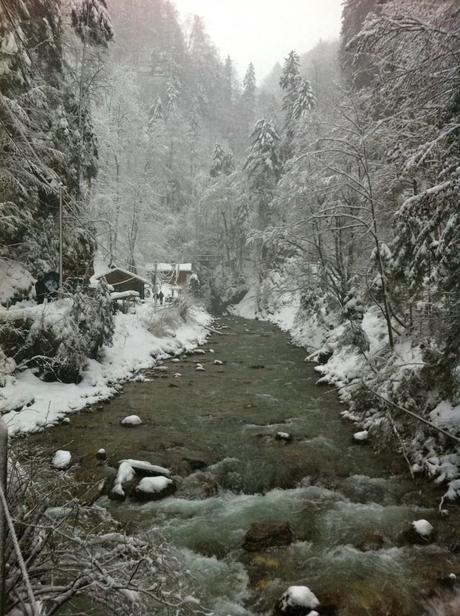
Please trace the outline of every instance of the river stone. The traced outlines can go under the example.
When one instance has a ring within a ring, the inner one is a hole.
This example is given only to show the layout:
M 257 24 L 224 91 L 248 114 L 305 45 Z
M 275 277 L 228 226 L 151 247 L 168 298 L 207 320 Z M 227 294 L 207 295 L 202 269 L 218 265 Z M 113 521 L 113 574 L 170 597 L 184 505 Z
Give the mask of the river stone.
M 245 536 L 243 548 L 248 551 L 262 551 L 271 547 L 286 546 L 292 543 L 294 537 L 293 532 L 287 521 L 266 521 L 264 522 L 257 522 L 251 525 Z
M 321 604 L 315 594 L 306 586 L 291 586 L 282 596 L 278 602 L 275 609 L 275 616 L 308 616 L 319 615 L 318 609 Z
M 376 532 L 369 532 L 364 534 L 360 541 L 356 545 L 357 549 L 364 552 L 369 551 L 375 551 L 379 550 L 383 548 L 385 544 L 385 538 L 382 533 Z
M 96 453 L 96 459 L 99 461 L 106 461 L 107 459 L 107 454 L 105 449 L 101 448 Z
M 182 498 L 203 499 L 212 497 L 218 494 L 219 489 L 219 485 L 215 479 L 210 474 L 201 472 L 196 472 L 182 480 L 179 488 L 180 492 L 179 496 Z
M 292 435 L 289 433 L 280 431 L 276 433 L 275 438 L 276 440 L 284 442 L 291 442 L 293 439 Z
M 411 523 L 410 527 L 405 530 L 400 534 L 399 539 L 400 544 L 407 544 L 424 545 L 435 542 L 436 538 L 436 533 L 432 526 L 425 520 L 418 520 L 416 523 Z M 431 530 L 424 532 L 420 532 L 417 522 L 426 522 L 431 528 Z
M 124 417 L 120 422 L 121 425 L 125 427 L 133 427 L 141 425 L 143 423 L 139 416 L 135 415 L 129 415 L 131 416 Z
M 139 483 L 134 491 L 134 495 L 137 499 L 145 501 L 155 500 L 159 500 L 173 494 L 176 490 L 176 486 L 173 480 L 162 476 L 155 477 L 144 477 Z

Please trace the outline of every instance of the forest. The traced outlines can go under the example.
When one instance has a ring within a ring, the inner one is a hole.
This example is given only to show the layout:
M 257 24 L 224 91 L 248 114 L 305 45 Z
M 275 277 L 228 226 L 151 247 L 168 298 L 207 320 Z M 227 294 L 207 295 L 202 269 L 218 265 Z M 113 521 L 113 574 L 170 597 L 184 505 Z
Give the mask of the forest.
M 171 0 L 0 0 L 0 422 L 9 430 L 8 463 L 0 461 L 0 616 L 71 614 L 205 614 L 209 616 L 367 616 L 457 616 L 460 612 L 460 241 L 460 7 L 457 0 L 343 0 L 340 39 L 319 41 L 310 50 L 294 49 L 261 78 L 251 62 L 241 74 L 231 56 L 223 57 L 199 15 L 183 18 Z M 109 279 L 114 272 L 139 286 L 135 289 Z M 221 426 L 202 423 L 222 408 Z M 310 424 L 295 424 L 301 414 L 310 415 Z

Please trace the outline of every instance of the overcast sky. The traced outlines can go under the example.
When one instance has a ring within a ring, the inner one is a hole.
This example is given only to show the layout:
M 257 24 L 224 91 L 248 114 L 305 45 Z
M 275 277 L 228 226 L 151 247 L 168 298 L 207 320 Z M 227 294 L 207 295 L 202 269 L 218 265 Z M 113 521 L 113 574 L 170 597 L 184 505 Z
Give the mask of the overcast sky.
M 282 61 L 292 48 L 301 53 L 312 48 L 319 39 L 330 39 L 339 36 L 341 21 L 341 10 L 342 0 L 174 0 L 177 8 L 184 19 L 191 14 L 198 14 L 204 18 L 208 32 L 223 56 L 231 55 L 241 75 L 250 61 L 254 62 L 259 80 L 268 74 L 276 61 Z

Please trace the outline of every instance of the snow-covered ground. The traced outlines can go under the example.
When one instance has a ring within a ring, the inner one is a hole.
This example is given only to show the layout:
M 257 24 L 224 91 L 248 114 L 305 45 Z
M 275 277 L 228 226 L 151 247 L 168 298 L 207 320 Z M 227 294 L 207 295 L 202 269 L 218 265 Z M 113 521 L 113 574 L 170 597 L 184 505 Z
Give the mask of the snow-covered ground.
M 112 345 L 103 348 L 99 362 L 90 358 L 83 374 L 83 379 L 78 385 L 41 381 L 30 369 L 7 376 L 5 387 L 0 387 L 0 411 L 12 435 L 23 432 L 37 431 L 57 423 L 66 415 L 113 396 L 117 390 L 117 385 L 125 381 L 135 378 L 139 371 L 152 367 L 160 360 L 185 350 L 190 350 L 205 342 L 208 331 L 206 327 L 212 318 L 202 309 L 196 306 L 190 309 L 189 316 L 185 322 L 179 319 L 167 318 L 169 308 L 158 309 L 158 335 L 152 334 L 152 307 L 147 302 L 136 307 L 135 313 L 115 315 L 115 329 Z M 56 302 L 56 316 L 62 307 Z M 32 310 L 43 310 L 42 306 L 35 306 Z M 162 322 L 167 322 L 167 328 Z
M 250 319 L 257 317 L 271 321 L 289 334 L 293 343 L 306 349 L 310 359 L 315 360 L 322 353 L 326 355 L 327 361 L 315 367 L 320 381 L 336 386 L 340 400 L 347 405 L 342 415 L 358 423 L 360 434 L 366 433 L 370 438 L 373 431 L 385 418 L 375 409 L 366 409 L 366 416 L 353 412 L 354 385 L 358 386 L 363 380 L 374 379 L 376 370 L 380 377 L 378 384 L 378 393 L 388 400 L 408 376 L 417 374 L 424 366 L 420 343 L 407 338 L 398 341 L 392 354 L 388 354 L 386 324 L 377 307 L 369 307 L 364 313 L 361 326 L 368 345 L 368 350 L 363 352 L 346 339 L 346 324 L 340 323 L 329 316 L 329 320 L 322 315 L 311 313 L 307 315 L 301 309 L 300 297 L 295 293 L 278 293 L 274 284 L 273 293 L 269 293 L 268 308 L 258 312 L 256 304 L 256 292 L 252 288 L 239 304 L 230 308 L 232 314 Z M 453 442 L 445 439 L 435 440 L 433 430 L 415 423 L 413 440 L 405 442 L 406 452 L 414 464 L 412 470 L 423 472 L 437 483 L 447 486 L 445 496 L 449 501 L 460 497 L 460 448 L 453 446 Z M 460 438 L 460 406 L 451 400 L 442 400 L 424 419 Z

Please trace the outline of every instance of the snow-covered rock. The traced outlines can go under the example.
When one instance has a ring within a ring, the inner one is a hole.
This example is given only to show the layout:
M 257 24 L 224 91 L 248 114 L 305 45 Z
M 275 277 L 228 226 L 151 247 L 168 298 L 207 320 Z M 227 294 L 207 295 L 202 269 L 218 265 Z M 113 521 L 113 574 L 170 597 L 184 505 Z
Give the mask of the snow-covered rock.
M 137 486 L 135 491 L 135 495 L 143 500 L 157 500 L 165 497 L 171 494 L 175 491 L 175 485 L 172 479 L 167 477 L 159 476 L 157 477 L 144 477 Z
M 131 427 L 142 425 L 143 423 L 139 416 L 135 415 L 131 415 L 126 417 L 122 419 L 120 423 L 124 426 Z
M 166 372 L 168 371 L 168 367 L 164 365 L 160 365 L 153 368 L 157 371 L 162 372 Z
M 203 349 L 197 349 L 193 351 L 193 354 L 196 354 L 203 355 L 207 352 Z
M 277 613 L 289 616 L 312 616 L 315 612 L 314 611 L 320 604 L 319 600 L 311 590 L 306 586 L 291 586 L 282 596 L 277 606 Z
M 105 449 L 101 448 L 97 451 L 96 456 L 96 458 L 99 460 L 103 461 L 107 460 L 107 454 Z
M 156 465 L 152 464 L 146 461 L 142 461 L 133 459 L 120 460 L 120 464 L 129 464 L 134 470 L 138 474 L 142 476 L 161 476 L 170 477 L 171 473 L 169 469 Z
M 125 489 L 126 485 L 134 480 L 136 475 L 134 470 L 130 464 L 126 462 L 122 462 L 119 466 L 117 474 L 110 492 L 110 497 L 116 500 L 124 500 L 126 496 Z
M 178 378 L 182 377 L 182 374 L 180 373 L 175 373 L 174 376 L 174 378 Z
M 366 430 L 365 430 L 354 433 L 353 436 L 354 441 L 359 442 L 364 442 L 368 440 L 369 438 L 369 432 Z
M 197 364 L 196 365 L 196 371 L 205 371 L 205 370 L 204 366 L 200 363 L 199 363 Z
M 276 433 L 275 438 L 276 440 L 288 442 L 292 441 L 292 435 L 286 432 L 284 432 L 280 431 Z
M 54 455 L 52 459 L 51 463 L 53 467 L 59 470 L 65 470 L 69 468 L 71 464 L 72 457 L 70 452 L 66 450 L 57 450 Z
M 215 360 L 214 361 L 214 365 L 218 365 L 221 366 L 223 365 L 223 361 L 217 359 Z
M 424 519 L 420 519 L 412 522 L 412 527 L 417 534 L 424 538 L 429 538 L 433 534 L 434 528 L 428 521 Z

